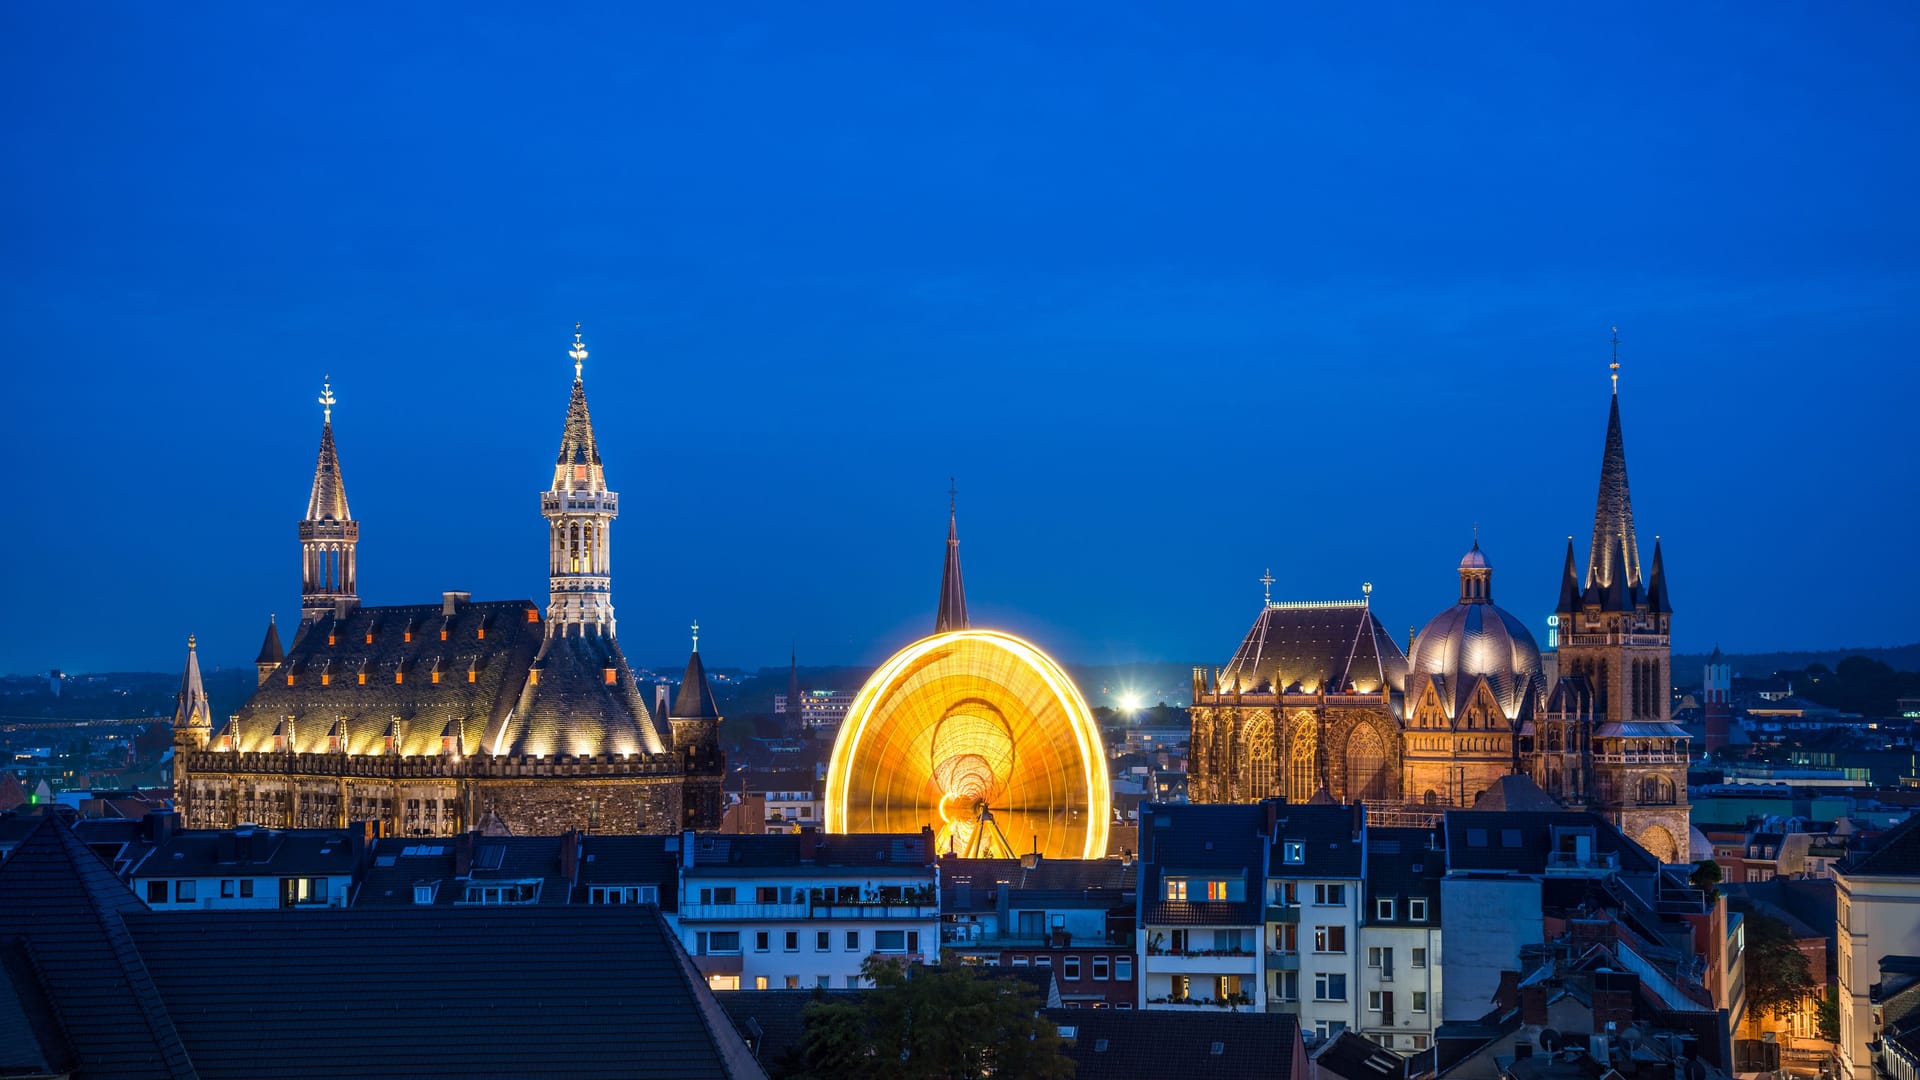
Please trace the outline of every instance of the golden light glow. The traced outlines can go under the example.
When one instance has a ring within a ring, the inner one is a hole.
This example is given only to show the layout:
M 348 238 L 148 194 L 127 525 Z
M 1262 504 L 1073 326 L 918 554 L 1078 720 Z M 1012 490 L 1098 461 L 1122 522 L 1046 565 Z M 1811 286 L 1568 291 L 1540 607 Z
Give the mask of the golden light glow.
M 931 825 L 940 853 L 1005 857 L 1035 849 L 1050 857 L 1097 858 L 1106 855 L 1111 809 L 1110 787 L 1100 734 L 1081 694 L 1063 670 L 1035 646 L 1019 638 L 995 631 L 961 630 L 926 637 L 895 654 L 862 687 L 842 723 L 829 764 L 825 803 L 827 832 L 914 832 Z

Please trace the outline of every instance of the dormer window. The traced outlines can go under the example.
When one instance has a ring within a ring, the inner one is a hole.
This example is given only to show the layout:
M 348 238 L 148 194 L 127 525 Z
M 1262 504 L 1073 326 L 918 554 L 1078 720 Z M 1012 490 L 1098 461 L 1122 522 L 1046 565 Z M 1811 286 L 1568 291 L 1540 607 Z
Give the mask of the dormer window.
M 1287 864 L 1299 865 L 1304 863 L 1305 845 L 1303 841 L 1288 840 L 1283 842 L 1283 862 Z
M 1188 897 L 1188 880 L 1184 878 L 1166 878 L 1164 898 L 1169 901 L 1186 901 Z

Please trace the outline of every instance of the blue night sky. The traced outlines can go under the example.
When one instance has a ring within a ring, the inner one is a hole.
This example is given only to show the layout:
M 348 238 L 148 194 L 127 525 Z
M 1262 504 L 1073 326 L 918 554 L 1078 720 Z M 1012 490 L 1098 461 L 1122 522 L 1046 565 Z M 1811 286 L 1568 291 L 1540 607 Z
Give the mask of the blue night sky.
M 1893 644 L 1918 638 L 1916 451 L 1920 20 L 1909 5 L 1682 5 L 1554 10 L 1220 8 L 1132 13 L 1115 4 L 917 6 L 505 5 L 466 19 L 444 5 L 382 5 L 323 21 L 309 5 L 8 4 L 1 8 L 0 347 L 8 375 L 0 670 L 177 669 L 190 630 L 213 662 L 249 662 L 270 611 L 298 618 L 297 542 L 321 422 L 315 395 L 329 372 L 367 603 L 429 602 L 444 589 L 545 601 L 545 534 L 538 510 L 565 414 L 572 323 L 585 322 L 588 390 L 621 515 L 612 548 L 622 644 L 643 665 L 680 657 L 696 616 L 712 663 L 868 662 L 930 628 L 953 473 L 974 622 L 1021 631 L 1072 662 L 1225 661 L 1257 610 L 1266 566 L 1281 599 L 1357 598 L 1363 579 L 1396 637 L 1455 600 L 1455 565 L 1478 521 L 1500 600 L 1542 634 L 1568 534 L 1590 534 L 1606 407 L 1609 326 L 1622 326 L 1622 407 L 1642 545 L 1664 535 L 1680 650 Z

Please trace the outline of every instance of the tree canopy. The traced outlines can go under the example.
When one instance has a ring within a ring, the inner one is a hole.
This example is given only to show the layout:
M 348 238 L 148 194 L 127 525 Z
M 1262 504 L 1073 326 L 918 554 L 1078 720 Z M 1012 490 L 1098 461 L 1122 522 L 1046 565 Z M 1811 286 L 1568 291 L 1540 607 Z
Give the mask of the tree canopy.
M 955 966 L 911 966 L 896 960 L 871 955 L 861 969 L 872 987 L 851 1000 L 820 999 L 807 1005 L 804 1034 L 796 1053 L 774 1070 L 788 1080 L 971 1080 L 988 1077 L 1029 1077 L 1038 1080 L 1068 1080 L 1075 1069 L 1053 1024 L 1038 1013 L 1043 1005 L 1031 985 L 1011 979 L 978 976 L 973 969 Z
M 1744 980 L 1748 1009 L 1756 1015 L 1762 1013 L 1783 1019 L 1798 1011 L 1816 990 L 1809 960 L 1799 949 L 1790 929 L 1784 922 L 1760 912 L 1749 910 L 1743 912 L 1745 923 Z

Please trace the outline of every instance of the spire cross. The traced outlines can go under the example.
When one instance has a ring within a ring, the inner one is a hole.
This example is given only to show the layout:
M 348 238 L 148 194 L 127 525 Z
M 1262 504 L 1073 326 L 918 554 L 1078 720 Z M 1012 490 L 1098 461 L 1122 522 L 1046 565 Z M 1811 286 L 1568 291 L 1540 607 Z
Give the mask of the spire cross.
M 584 361 L 588 356 L 588 352 L 582 341 L 581 323 L 576 322 L 575 341 L 569 351 L 569 355 L 574 361 L 576 369 L 576 381 L 581 381 Z
M 330 375 L 323 377 L 323 391 L 317 401 L 323 405 L 324 422 L 330 424 L 331 410 L 336 403 L 336 399 L 330 387 Z
M 1271 574 L 1270 566 L 1265 571 L 1259 581 L 1263 584 L 1264 590 L 1264 599 L 1266 603 L 1271 603 L 1271 585 L 1276 580 Z
M 1619 364 L 1618 357 L 1618 349 L 1619 341 L 1617 325 L 1612 328 L 1613 332 L 1612 343 L 1612 359 L 1610 365 L 1610 375 L 1613 392 L 1617 397 Z
M 698 649 L 699 631 L 699 624 L 697 618 L 691 625 L 693 651 L 697 653 Z

